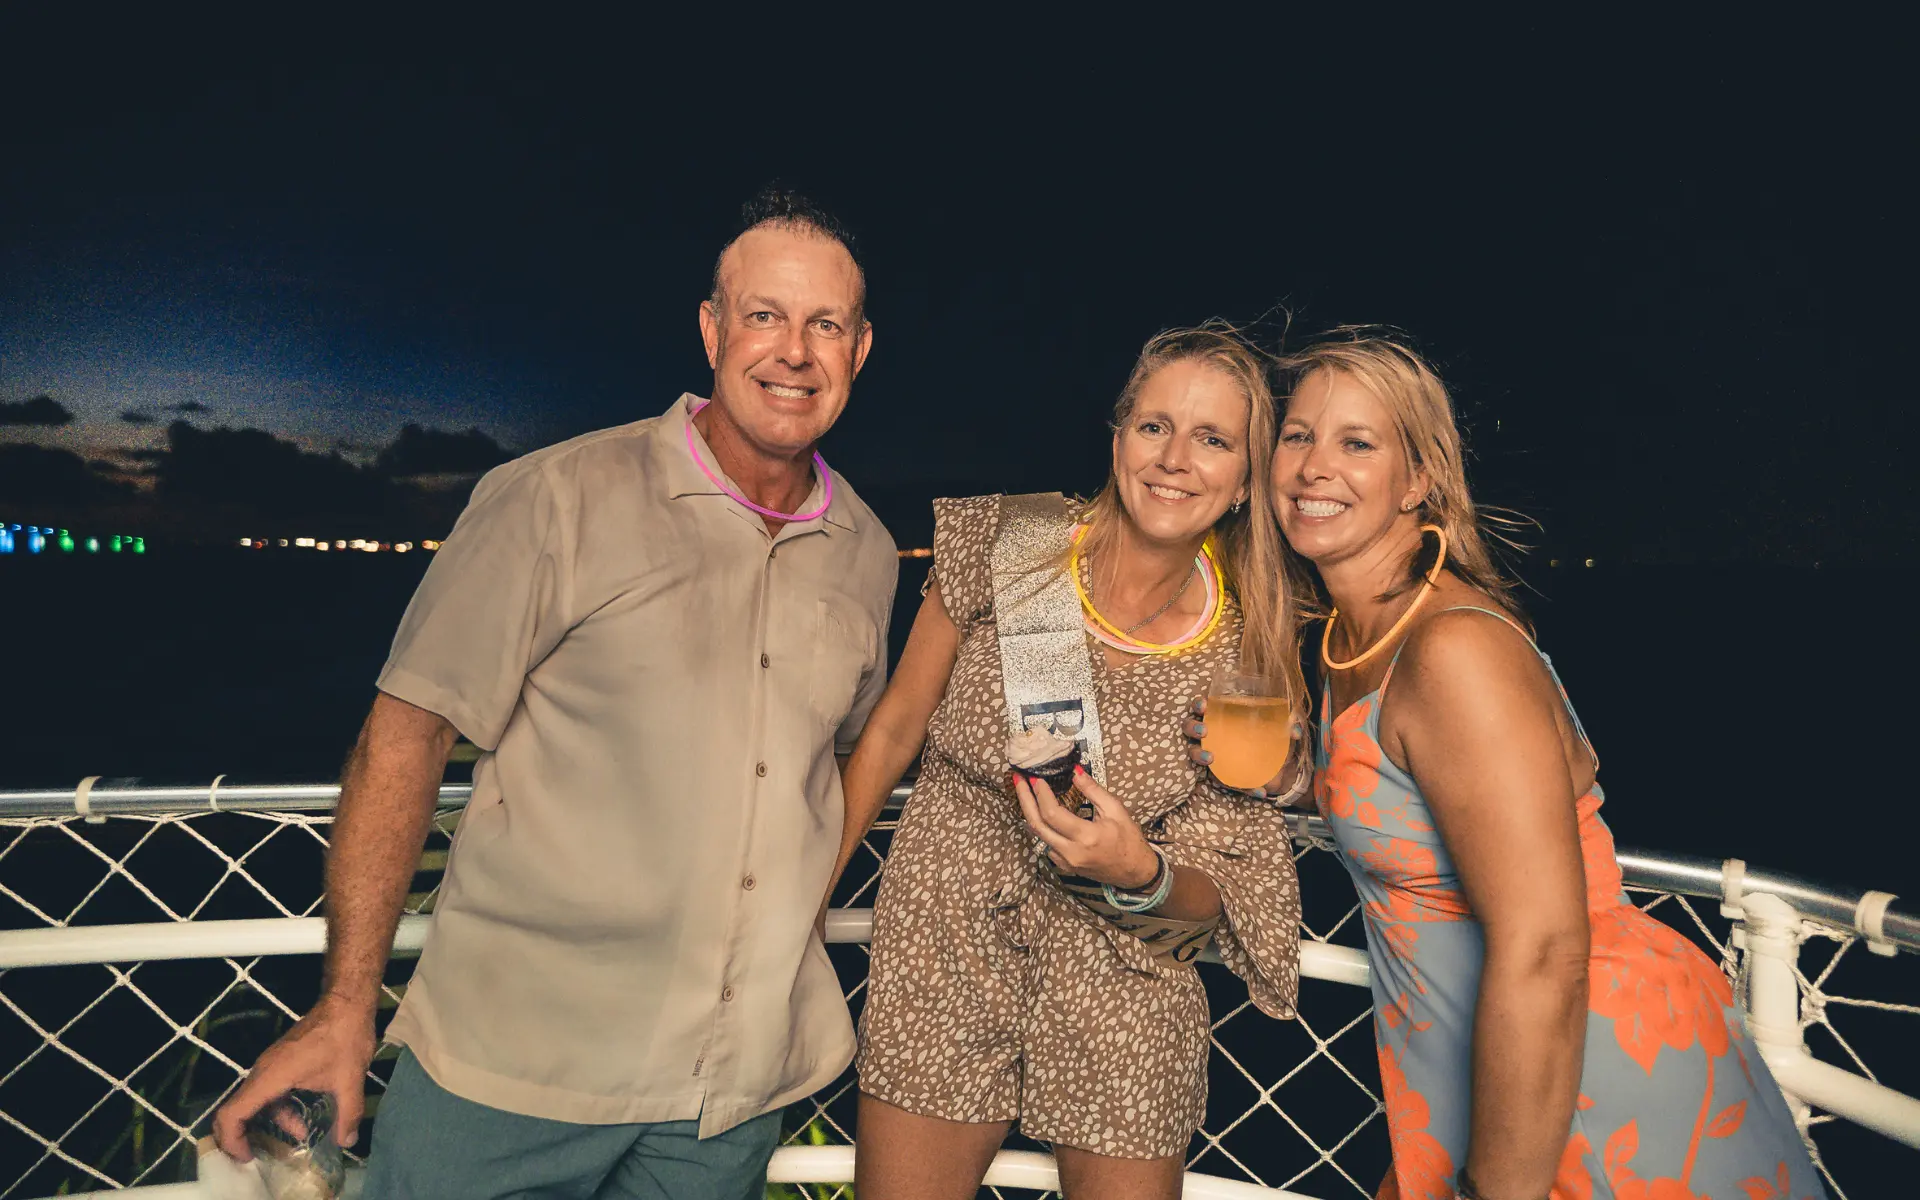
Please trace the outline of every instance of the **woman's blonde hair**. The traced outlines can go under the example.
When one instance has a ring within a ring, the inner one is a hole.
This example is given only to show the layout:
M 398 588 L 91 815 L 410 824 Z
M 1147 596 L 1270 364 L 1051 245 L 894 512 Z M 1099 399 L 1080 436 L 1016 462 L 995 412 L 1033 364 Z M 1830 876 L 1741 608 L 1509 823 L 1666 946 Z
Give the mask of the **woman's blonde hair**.
M 1283 546 L 1270 508 L 1271 466 L 1277 435 L 1275 408 L 1268 375 L 1269 360 L 1231 325 L 1215 319 L 1195 327 L 1175 328 L 1157 334 L 1144 345 L 1114 408 L 1112 427 L 1117 437 L 1128 428 L 1145 385 L 1159 370 L 1179 362 L 1199 362 L 1229 377 L 1248 402 L 1249 422 L 1245 443 L 1249 469 L 1247 502 L 1237 511 L 1229 511 L 1215 523 L 1213 535 L 1217 562 L 1243 613 L 1242 669 L 1285 680 L 1296 706 L 1306 697 L 1295 645 L 1296 629 L 1287 595 L 1280 585 Z M 1110 466 L 1108 481 L 1083 510 L 1088 530 L 1080 548 L 1083 555 L 1096 563 L 1113 550 L 1120 536 L 1122 509 L 1117 480 Z
M 1354 326 L 1332 330 L 1330 338 L 1278 359 L 1283 403 L 1316 371 L 1338 372 L 1369 390 L 1388 410 L 1410 468 L 1426 473 L 1432 482 L 1415 511 L 1421 523 L 1439 526 L 1447 534 L 1447 570 L 1518 617 L 1520 611 L 1512 595 L 1515 586 L 1490 553 L 1489 538 L 1519 549 L 1509 532 L 1531 523 L 1518 515 L 1477 509 L 1468 488 L 1462 442 L 1449 392 L 1433 368 L 1414 350 L 1374 327 Z M 1285 545 L 1283 549 L 1288 591 L 1297 612 L 1324 614 L 1330 602 L 1311 563 Z M 1426 539 L 1408 562 L 1406 575 L 1380 598 L 1385 599 L 1414 587 L 1432 567 L 1440 548 L 1436 539 Z

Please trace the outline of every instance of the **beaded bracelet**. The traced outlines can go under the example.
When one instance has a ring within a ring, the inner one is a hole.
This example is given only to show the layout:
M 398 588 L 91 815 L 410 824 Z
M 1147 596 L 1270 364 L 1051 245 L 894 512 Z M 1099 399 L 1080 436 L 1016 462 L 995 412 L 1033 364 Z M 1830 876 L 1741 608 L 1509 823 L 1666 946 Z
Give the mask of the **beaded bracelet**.
M 1147 843 L 1159 860 L 1159 866 L 1154 878 L 1141 890 L 1123 892 L 1106 883 L 1102 883 L 1102 892 L 1107 902 L 1119 911 L 1136 914 L 1150 913 L 1164 904 L 1171 892 L 1174 871 L 1170 859 L 1162 848 L 1152 843 Z

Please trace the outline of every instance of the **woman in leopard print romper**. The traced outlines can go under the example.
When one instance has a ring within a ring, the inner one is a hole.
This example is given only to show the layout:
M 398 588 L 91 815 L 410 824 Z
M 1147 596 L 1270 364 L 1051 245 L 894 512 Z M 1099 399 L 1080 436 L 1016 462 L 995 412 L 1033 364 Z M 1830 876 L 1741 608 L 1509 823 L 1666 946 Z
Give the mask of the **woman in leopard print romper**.
M 1043 841 L 1059 870 L 1129 889 L 1158 878 L 1157 845 L 1173 868 L 1172 892 L 1157 914 L 1173 920 L 1218 921 L 1213 942 L 1266 1014 L 1293 1017 L 1298 977 L 1298 894 L 1288 831 L 1276 802 L 1224 789 L 1188 759 L 1181 719 L 1216 671 L 1243 663 L 1242 628 L 1279 631 L 1278 547 L 1265 496 L 1275 433 L 1272 404 L 1258 357 L 1227 330 L 1204 328 L 1160 334 L 1143 352 L 1116 410 L 1113 473 L 1101 494 L 1074 515 L 1085 527 L 1081 579 L 1101 615 L 1145 642 L 1172 643 L 1206 620 L 1208 587 L 1189 586 L 1200 544 L 1211 532 L 1229 585 L 1213 633 L 1183 651 L 1135 657 L 1086 638 L 1102 726 L 1108 791 L 1081 774 L 1071 800 L 1093 804 L 1091 820 L 1055 806 L 1044 784 L 1011 777 L 990 564 L 1000 508 L 996 496 L 936 501 L 935 568 L 900 666 L 847 767 L 843 866 L 924 739 L 923 767 L 892 844 L 879 895 L 859 1058 L 858 1193 L 862 1200 L 971 1196 L 1014 1120 L 1028 1136 L 1054 1143 L 1066 1192 L 1078 1196 L 1178 1196 L 1185 1152 L 1205 1113 L 1208 1006 L 1194 966 L 1162 958 L 1076 901 L 1035 859 Z M 1299 682 L 1288 644 L 1244 647 L 1246 664 Z

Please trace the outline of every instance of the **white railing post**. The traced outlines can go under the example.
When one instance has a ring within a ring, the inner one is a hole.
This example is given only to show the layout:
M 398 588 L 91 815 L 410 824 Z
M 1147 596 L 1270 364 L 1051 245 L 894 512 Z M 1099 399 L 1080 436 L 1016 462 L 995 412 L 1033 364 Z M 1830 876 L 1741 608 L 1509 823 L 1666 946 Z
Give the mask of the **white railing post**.
M 1800 916 L 1788 903 L 1768 893 L 1744 894 L 1739 901 L 1744 919 L 1747 985 L 1745 990 L 1747 1030 L 1777 1080 L 1788 1062 L 1810 1057 L 1800 1023 L 1800 990 L 1796 974 L 1799 947 L 1803 939 Z M 1783 1086 L 1783 1093 L 1803 1138 L 1808 1134 L 1810 1112 L 1808 1104 Z
M 1811 1107 L 1832 1113 L 1912 1147 L 1920 1148 L 1920 1102 L 1876 1081 L 1815 1059 L 1804 1041 L 1800 1012 L 1800 985 L 1796 970 L 1798 950 L 1804 937 L 1800 913 L 1772 894 L 1756 893 L 1743 897 L 1748 942 L 1748 1030 L 1786 1100 L 1804 1139 Z

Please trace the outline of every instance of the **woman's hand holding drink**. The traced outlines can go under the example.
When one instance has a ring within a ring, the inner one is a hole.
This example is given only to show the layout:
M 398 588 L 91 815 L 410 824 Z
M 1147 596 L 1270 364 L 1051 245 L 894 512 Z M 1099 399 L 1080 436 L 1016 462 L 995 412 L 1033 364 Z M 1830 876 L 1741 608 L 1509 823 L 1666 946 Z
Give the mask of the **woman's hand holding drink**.
M 1194 760 L 1208 767 L 1218 781 L 1229 787 L 1263 795 L 1277 791 L 1291 752 L 1296 723 L 1284 680 L 1254 675 L 1225 673 L 1215 677 L 1205 700 L 1196 703 L 1195 710 L 1200 719 L 1188 723 L 1187 733 L 1199 743 L 1189 751 Z

